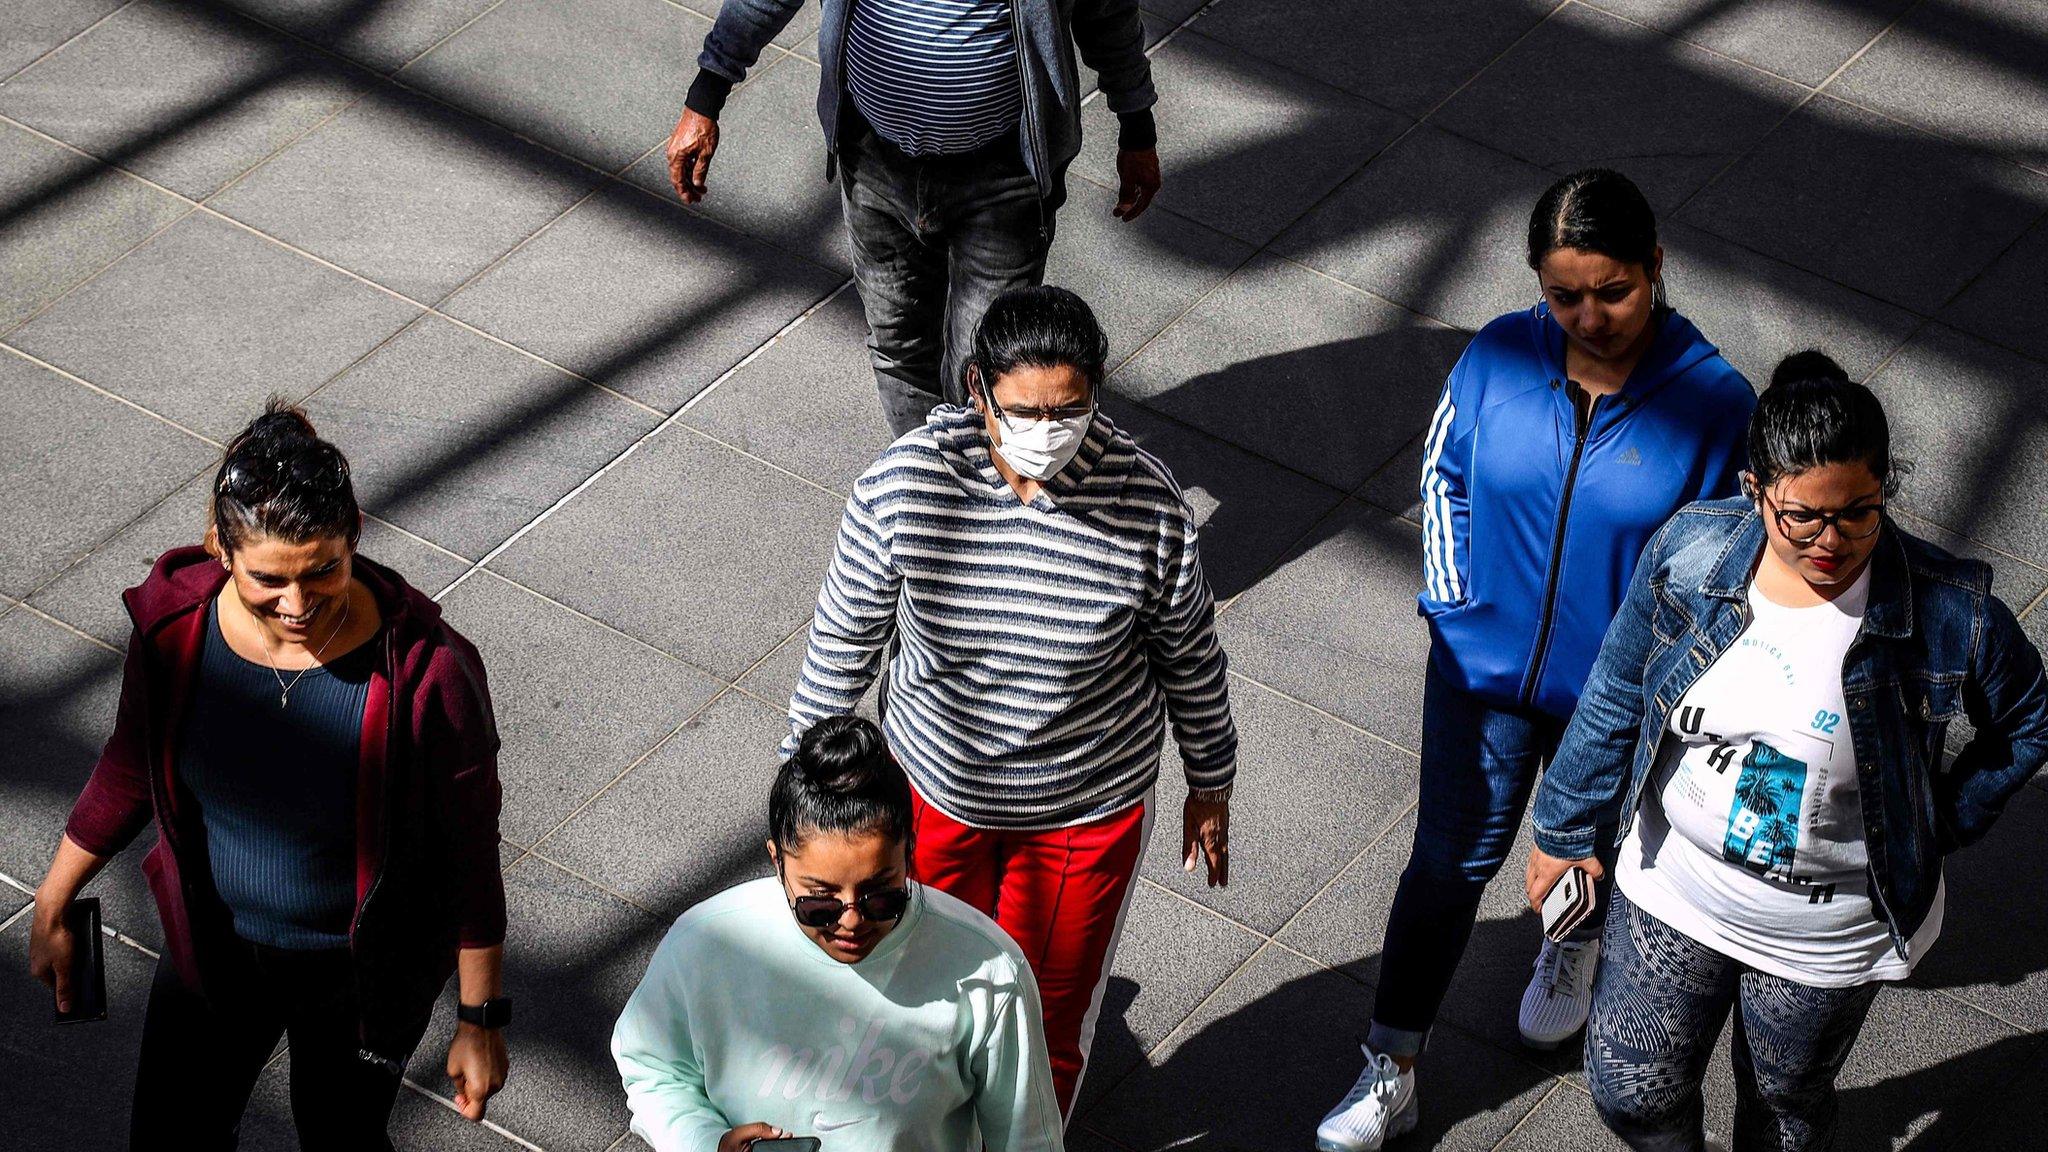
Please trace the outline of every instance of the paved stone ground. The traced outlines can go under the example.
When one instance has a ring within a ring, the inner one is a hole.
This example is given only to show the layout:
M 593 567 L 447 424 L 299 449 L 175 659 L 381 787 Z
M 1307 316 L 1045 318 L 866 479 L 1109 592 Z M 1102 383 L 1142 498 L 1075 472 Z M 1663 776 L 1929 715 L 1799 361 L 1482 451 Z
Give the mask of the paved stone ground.
M 811 104 L 817 76 L 808 10 L 734 97 L 702 210 L 674 205 L 659 158 L 714 0 L 0 0 L 0 874 L 0 1142 L 22 1149 L 118 1147 L 157 925 L 130 854 L 97 883 L 112 928 L 110 1023 L 52 1030 L 46 994 L 23 975 L 27 898 L 112 718 L 125 625 L 116 597 L 164 547 L 195 540 L 218 445 L 273 391 L 299 398 L 353 457 L 372 519 L 364 547 L 434 591 L 489 660 L 503 730 L 514 1076 L 481 1130 L 450 1113 L 430 1041 L 394 1124 L 405 1148 L 636 1147 L 605 1045 L 610 1024 L 666 923 L 695 900 L 763 869 L 757 842 L 764 773 L 844 490 L 884 441 Z M 1902 502 L 1910 526 L 1995 565 L 2001 594 L 2048 640 L 2048 11 L 2032 0 L 1432 0 L 1148 0 L 1168 188 L 1141 223 L 1112 222 L 1110 117 L 1092 106 L 1051 273 L 1095 302 L 1115 338 L 1114 413 L 1178 471 L 1202 509 L 1245 745 L 1235 884 L 1212 894 L 1177 874 L 1164 821 L 1119 961 L 1073 1146 L 1297 1149 L 1355 1072 L 1385 912 L 1411 829 L 1422 658 L 1412 480 L 1432 398 L 1470 329 L 1534 294 L 1516 253 L 1528 205 L 1554 174 L 1597 161 L 1630 170 L 1663 212 L 1673 296 L 1753 379 L 1793 347 L 1825 346 L 1882 393 L 1918 469 Z M 2027 789 L 1989 841 L 1952 862 L 1950 928 L 1913 983 L 1884 995 L 1846 1073 L 1844 1148 L 2039 1147 L 2048 1056 L 2048 791 Z M 1537 935 L 1507 882 L 1493 890 L 1424 1080 L 1424 1129 L 1403 1147 L 1606 1148 L 1571 1057 L 1535 1058 L 1515 1046 L 1512 1007 Z M 248 1146 L 289 1146 L 284 1054 L 262 1078 Z M 1711 1094 L 1725 1129 L 1726 1073 Z

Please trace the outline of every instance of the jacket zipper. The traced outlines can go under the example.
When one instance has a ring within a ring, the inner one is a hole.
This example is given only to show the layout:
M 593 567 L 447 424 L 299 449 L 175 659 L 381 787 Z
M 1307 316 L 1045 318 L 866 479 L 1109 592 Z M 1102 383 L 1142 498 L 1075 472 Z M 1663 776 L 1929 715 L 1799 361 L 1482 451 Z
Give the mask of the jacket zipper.
M 1593 396 L 1582 414 L 1574 402 L 1574 447 L 1565 480 L 1555 525 L 1543 597 L 1543 606 L 1531 660 L 1520 702 L 1524 708 L 1532 705 L 1540 683 L 1554 624 L 1557 587 L 1560 578 L 1567 524 L 1578 474 L 1591 424 L 1597 413 L 1600 396 Z M 1569 391 L 1571 384 L 1567 379 L 1565 386 Z
M 1032 105 L 1025 48 L 1025 30 L 1020 6 L 1023 0 L 1011 0 L 1010 11 L 1014 42 L 1014 53 L 1018 70 L 1020 94 L 1020 111 L 1026 138 L 1025 147 L 1031 160 L 1032 176 L 1039 195 L 1042 234 L 1044 230 L 1044 206 L 1047 194 L 1043 184 L 1044 163 L 1038 151 L 1038 131 Z

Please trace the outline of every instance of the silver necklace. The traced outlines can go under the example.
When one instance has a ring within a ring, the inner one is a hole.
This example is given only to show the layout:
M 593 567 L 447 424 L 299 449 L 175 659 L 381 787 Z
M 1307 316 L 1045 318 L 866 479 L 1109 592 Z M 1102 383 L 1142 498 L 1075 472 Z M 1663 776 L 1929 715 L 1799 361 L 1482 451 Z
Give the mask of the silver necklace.
M 309 670 L 320 666 L 326 648 L 338 633 L 345 628 L 352 594 L 345 600 L 341 614 L 329 636 L 316 651 L 314 663 L 303 669 L 287 684 L 276 665 L 267 633 L 259 623 L 259 634 L 263 639 L 266 658 L 280 689 L 280 708 L 288 708 L 289 693 Z

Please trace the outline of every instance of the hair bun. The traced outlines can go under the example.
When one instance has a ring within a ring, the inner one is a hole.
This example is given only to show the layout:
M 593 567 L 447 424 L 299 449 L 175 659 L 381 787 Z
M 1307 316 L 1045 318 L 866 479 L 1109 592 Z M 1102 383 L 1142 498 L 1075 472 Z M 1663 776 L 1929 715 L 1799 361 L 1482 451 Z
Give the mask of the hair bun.
M 1809 349 L 1788 356 L 1773 370 L 1770 387 L 1777 387 L 1788 383 L 1819 380 L 1842 384 L 1850 383 L 1847 372 L 1832 358 L 1819 350 Z
M 873 786 L 876 764 L 888 761 L 879 731 L 869 722 L 851 715 L 827 718 L 810 728 L 800 742 L 799 754 L 795 757 L 808 783 L 823 790 L 843 795 L 860 792 Z

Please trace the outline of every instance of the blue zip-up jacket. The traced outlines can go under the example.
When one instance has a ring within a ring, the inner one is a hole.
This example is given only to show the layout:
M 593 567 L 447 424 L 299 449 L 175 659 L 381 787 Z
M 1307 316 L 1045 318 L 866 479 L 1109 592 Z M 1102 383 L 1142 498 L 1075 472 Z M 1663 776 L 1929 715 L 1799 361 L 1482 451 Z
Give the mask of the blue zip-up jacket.
M 1748 383 L 1683 315 L 1665 310 L 1657 336 L 1620 392 L 1596 399 L 1582 437 L 1565 378 L 1565 333 L 1542 302 L 1532 309 L 1499 317 L 1478 333 L 1452 370 L 1426 438 L 1422 474 L 1425 585 L 1418 607 L 1431 626 L 1436 667 L 1452 682 L 1498 706 L 1531 707 L 1560 718 L 1569 717 L 1646 540 L 1677 510 L 1695 501 L 1735 495 L 1745 463 L 1744 438 L 1756 397 Z
M 1942 856 L 1982 838 L 2012 796 L 2048 761 L 2048 673 L 2008 607 L 1991 592 L 1991 569 L 1907 534 L 1888 518 L 1871 559 L 1868 607 L 1842 667 L 1874 902 L 1901 957 L 1925 920 L 1940 886 Z M 1627 836 L 1656 765 L 1671 710 L 1749 624 L 1747 591 L 1767 541 L 1763 520 L 1749 501 L 1736 499 L 1688 507 L 1656 533 L 1637 569 L 1578 707 L 1534 795 L 1534 841 L 1546 854 L 1569 861 L 1592 856 L 1606 827 L 1616 844 Z M 1974 735 L 1954 757 L 1945 754 L 1947 728 L 1966 719 Z

